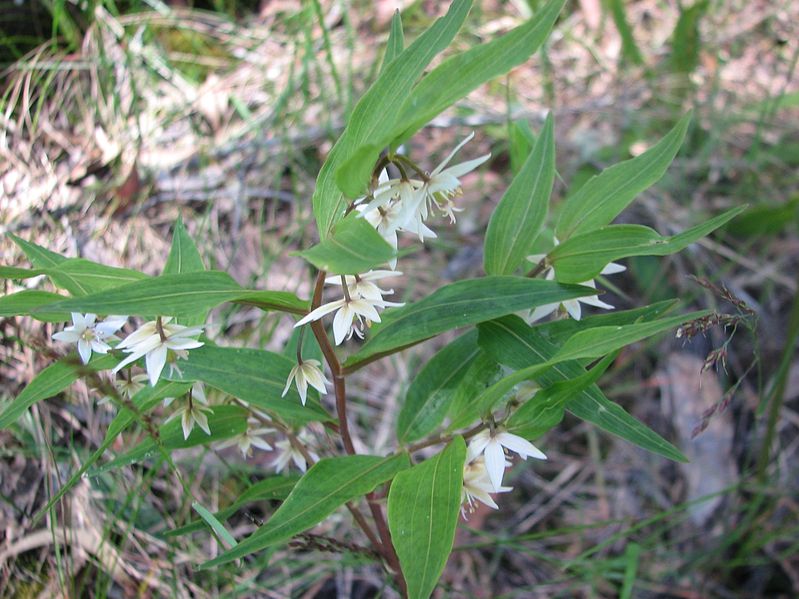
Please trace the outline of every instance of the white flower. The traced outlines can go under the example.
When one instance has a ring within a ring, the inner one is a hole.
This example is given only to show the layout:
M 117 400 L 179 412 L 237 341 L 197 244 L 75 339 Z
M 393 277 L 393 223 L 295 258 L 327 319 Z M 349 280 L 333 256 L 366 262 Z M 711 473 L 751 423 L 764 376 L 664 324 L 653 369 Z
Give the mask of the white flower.
M 349 274 L 343 278 L 347 286 L 347 290 L 344 298 L 322 305 L 311 312 L 294 325 L 298 327 L 321 318 L 327 314 L 336 311 L 333 324 L 334 338 L 337 346 L 350 337 L 354 334 L 363 339 L 363 327 L 368 326 L 373 322 L 381 322 L 377 309 L 392 306 L 401 306 L 401 303 L 389 302 L 383 299 L 383 294 L 393 293 L 393 290 L 384 290 L 378 287 L 373 281 L 390 276 L 401 274 L 394 271 L 378 270 L 355 276 Z M 333 276 L 326 279 L 326 283 L 342 286 L 342 276 Z
M 118 345 L 116 349 L 124 349 L 129 355 L 112 370 L 117 372 L 124 367 L 144 356 L 149 380 L 152 387 L 156 384 L 167 361 L 169 349 L 176 353 L 200 347 L 204 344 L 194 338 L 203 331 L 203 326 L 191 327 L 175 324 L 169 324 L 172 317 L 168 317 L 145 323 Z
M 53 335 L 54 340 L 69 343 L 75 343 L 83 364 L 87 364 L 91 357 L 92 351 L 101 354 L 105 354 L 112 348 L 105 340 L 118 339 L 114 334 L 127 322 L 127 316 L 109 316 L 101 322 L 95 324 L 97 316 L 91 313 L 83 315 L 74 311 L 71 315 L 73 324 L 62 331 Z
M 429 209 L 435 206 L 454 223 L 454 212 L 459 210 L 454 205 L 452 199 L 462 193 L 461 184 L 459 178 L 473 170 L 488 160 L 491 155 L 487 154 L 478 158 L 448 167 L 447 166 L 457 152 L 475 136 L 472 132 L 468 137 L 459 144 L 430 174 L 423 182 L 414 181 L 418 188 L 418 194 L 414 205 L 408 204 L 407 209 L 411 211 L 405 222 L 415 221 L 421 216 L 422 221 L 427 218 Z
M 498 506 L 489 494 L 499 492 L 501 493 L 511 491 L 512 487 L 501 486 L 496 490 L 489 477 L 488 471 L 483 457 L 479 457 L 474 460 L 466 463 L 463 472 L 462 506 L 462 514 L 465 518 L 468 512 L 473 512 L 475 508 L 475 500 L 480 502 L 488 506 L 493 509 L 498 509 Z
M 117 389 L 122 395 L 124 397 L 130 399 L 143 388 L 148 379 L 147 374 L 141 373 L 130 377 L 115 381 L 115 385 Z
M 289 440 L 285 439 L 275 443 L 275 448 L 280 452 L 273 464 L 278 474 L 290 464 L 292 461 L 296 467 L 304 473 L 307 469 L 307 463 L 305 457 L 302 452 L 295 448 Z M 318 461 L 318 455 L 308 449 L 308 454 L 314 461 Z M 308 441 L 304 434 L 300 434 L 297 439 L 304 444 Z
M 484 456 L 486 469 L 495 492 L 500 492 L 506 462 L 504 450 L 505 448 L 518 454 L 524 459 L 531 457 L 543 460 L 547 459 L 544 453 L 537 449 L 532 443 L 521 437 L 505 431 L 496 430 L 492 433 L 487 428 L 473 437 L 468 445 L 467 461 L 472 461 L 482 454 Z
M 193 384 L 188 396 L 183 404 L 168 420 L 180 416 L 184 439 L 187 439 L 196 423 L 207 435 L 211 435 L 206 413 L 213 413 L 213 410 L 209 407 L 202 383 L 198 381 Z M 169 405 L 172 401 L 172 397 L 165 399 L 165 405 Z
M 614 306 L 600 300 L 598 294 L 593 296 L 583 297 L 565 301 L 561 303 L 548 304 L 535 308 L 530 314 L 528 319 L 530 323 L 535 322 L 555 311 L 561 305 L 574 320 L 581 320 L 581 308 L 580 303 L 608 310 L 614 309 Z M 611 262 L 604 267 L 600 272 L 601 275 L 607 275 L 614 274 L 625 271 L 626 267 L 617 263 Z M 546 254 L 535 254 L 527 257 L 527 260 L 537 264 L 546 258 Z M 547 280 L 554 280 L 556 276 L 555 270 L 551 265 L 546 267 L 545 271 Z M 579 283 L 581 285 L 596 288 L 595 281 L 593 279 Z M 555 246 L 559 245 L 559 241 L 556 237 L 554 241 Z
M 272 450 L 272 446 L 260 436 L 274 432 L 274 429 L 262 427 L 260 421 L 254 418 L 248 418 L 248 429 L 243 433 L 225 441 L 218 445 L 219 450 L 236 444 L 245 459 L 252 456 L 252 447 L 267 451 Z
M 332 384 L 325 377 L 320 367 L 321 365 L 318 360 L 310 359 L 306 359 L 295 365 L 291 370 L 285 387 L 281 396 L 284 397 L 287 393 L 293 380 L 295 382 L 303 405 L 306 405 L 307 389 L 309 385 L 316 389 L 322 394 L 326 394 L 326 384 Z

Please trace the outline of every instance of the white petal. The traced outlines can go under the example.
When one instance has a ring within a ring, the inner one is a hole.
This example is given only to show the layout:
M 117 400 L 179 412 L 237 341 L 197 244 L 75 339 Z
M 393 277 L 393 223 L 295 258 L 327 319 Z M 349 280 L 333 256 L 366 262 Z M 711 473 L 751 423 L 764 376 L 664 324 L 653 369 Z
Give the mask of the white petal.
M 197 408 L 192 409 L 194 420 L 207 435 L 211 435 L 207 417 L 205 413 Z
M 349 334 L 355 314 L 350 305 L 345 302 L 344 306 L 336 313 L 333 324 L 334 336 L 335 345 L 340 345 Z
M 529 323 L 535 322 L 551 314 L 558 308 L 559 304 L 558 303 L 554 303 L 537 307 L 532 311 L 528 319 Z
M 502 485 L 502 479 L 505 468 L 505 456 L 501 445 L 493 439 L 486 447 L 484 452 L 486 468 L 490 479 L 495 491 L 498 492 Z
M 579 301 L 588 305 L 605 309 L 613 309 L 615 307 L 600 300 L 598 296 L 590 296 L 583 298 L 579 298 L 578 302 Z
M 525 458 L 530 457 L 543 460 L 547 459 L 544 453 L 542 452 L 531 443 L 522 437 L 503 431 L 496 436 L 497 441 L 503 446 Z
M 128 317 L 126 316 L 109 316 L 95 326 L 95 331 L 99 332 L 102 337 L 107 337 L 112 335 L 126 324 Z
M 181 418 L 182 429 L 184 436 L 184 440 L 187 439 L 190 434 L 193 427 L 194 421 L 190 414 L 190 412 L 187 407 L 183 412 Z
M 307 382 L 302 369 L 299 369 L 296 376 L 295 380 L 300 398 L 303 406 L 306 404 L 307 394 Z
M 466 462 L 470 462 L 483 453 L 490 439 L 490 432 L 486 429 L 476 434 L 470 441 L 468 447 Z
M 346 304 L 346 300 L 343 298 L 320 306 L 308 314 L 294 325 L 295 328 L 319 319 L 328 314 L 340 308 Z
M 196 340 L 190 339 L 168 339 L 164 344 L 167 348 L 175 350 L 183 350 L 194 349 L 200 347 L 204 345 L 204 343 Z
M 486 154 L 486 155 L 453 166 L 444 171 L 456 177 L 459 177 L 473 170 L 491 158 L 491 154 Z
M 68 330 L 64 329 L 66 330 L 53 334 L 52 338 L 59 341 L 67 343 L 73 343 L 77 342 L 80 338 L 80 334 L 74 330 Z
M 151 386 L 155 386 L 165 365 L 168 351 L 167 345 L 161 344 L 160 346 L 146 354 L 146 368 Z
M 617 263 L 611 262 L 604 267 L 600 273 L 600 274 L 605 275 L 614 274 L 625 271 L 626 267 L 622 265 Z
M 285 397 L 296 375 L 297 369 L 296 364 L 291 370 L 287 380 L 286 384 L 282 393 L 280 397 Z
M 568 300 L 563 302 L 563 306 L 572 318 L 579 321 L 581 318 L 581 308 L 578 300 Z M 584 300 L 587 298 L 582 298 L 580 299 Z
M 83 364 L 88 364 L 91 357 L 91 343 L 82 338 L 77 341 L 77 348 Z
M 431 174 L 433 176 L 437 174 L 443 170 L 459 150 L 475 136 L 474 132 L 471 132 L 463 141 L 458 144 L 444 160 L 444 161 L 433 170 Z

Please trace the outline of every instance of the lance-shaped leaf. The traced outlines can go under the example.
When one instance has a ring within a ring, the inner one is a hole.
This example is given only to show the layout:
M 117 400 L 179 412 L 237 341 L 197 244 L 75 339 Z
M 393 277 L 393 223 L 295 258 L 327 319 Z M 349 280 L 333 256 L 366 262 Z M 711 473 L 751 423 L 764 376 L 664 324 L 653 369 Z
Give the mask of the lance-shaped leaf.
M 357 455 L 323 459 L 313 465 L 297 483 L 291 493 L 267 522 L 233 549 L 201 565 L 201 569 L 209 568 L 242 557 L 270 546 L 282 543 L 322 522 L 337 508 L 372 491 L 379 485 L 391 479 L 409 465 L 407 454 L 400 454 L 385 458 L 363 455 Z
M 295 294 L 284 291 L 244 291 L 238 294 L 231 301 L 237 304 L 254 306 L 266 311 L 279 311 L 303 315 L 308 312 L 310 305 L 309 301 L 298 298 Z
M 159 429 L 159 440 L 165 450 L 171 450 L 180 449 L 204 445 L 223 440 L 244 433 L 247 429 L 247 418 L 250 412 L 243 407 L 232 405 L 217 405 L 211 407 L 214 413 L 206 413 L 210 435 L 195 425 L 187 438 L 185 438 L 180 417 L 176 417 L 163 424 Z M 89 476 L 96 476 L 108 471 L 148 459 L 158 453 L 158 442 L 152 438 L 148 438 L 126 453 L 95 469 L 89 471 Z
M 573 236 L 591 231 L 608 224 L 640 193 L 658 181 L 665 173 L 683 142 L 691 117 L 690 113 L 683 117 L 671 131 L 654 146 L 639 156 L 610 167 L 593 177 L 565 201 L 561 208 L 561 214 L 556 229 L 556 235 L 562 242 Z
M 662 236 L 652 229 L 641 225 L 611 225 L 572 237 L 552 250 L 547 258 L 554 265 L 557 280 L 567 283 L 577 283 L 594 278 L 610 262 L 624 257 L 650 255 L 663 256 L 676 253 L 725 224 L 746 209 L 745 205 L 725 212 L 701 224 L 673 236 Z
M 401 54 L 404 48 L 404 35 L 401 17 L 399 9 L 396 9 L 392 17 L 389 35 L 381 68 L 381 74 L 391 62 Z
M 295 361 L 279 354 L 264 350 L 205 346 L 190 351 L 188 359 L 179 363 L 180 374 L 169 377 L 187 381 L 198 380 L 248 403 L 254 407 L 279 416 L 290 424 L 301 425 L 311 422 L 332 420 L 316 398 L 309 397 L 304 407 L 294 385 L 290 387 L 285 397 L 281 396 L 291 369 Z
M 492 319 L 503 315 L 543 305 L 595 294 L 596 290 L 587 287 L 563 285 L 548 281 L 508 276 L 491 276 L 482 278 L 460 281 L 444 286 L 422 300 L 397 309 L 385 310 L 382 322 L 372 328 L 373 336 L 356 355 L 347 359 L 346 366 L 350 367 L 372 357 L 406 347 L 449 330 Z
M 343 217 L 347 203 L 344 192 L 355 198 L 365 188 L 380 149 L 376 141 L 385 137 L 396 128 L 401 107 L 410 91 L 431 60 L 448 46 L 463 23 L 472 4 L 471 0 L 454 0 L 446 15 L 440 18 L 389 64 L 354 107 L 346 128 L 328 156 L 318 176 L 313 197 L 313 209 L 320 237 L 325 239 L 339 220 Z M 352 177 L 337 177 L 338 170 L 357 154 L 362 163 L 354 165 Z M 373 158 L 360 153 L 362 146 L 372 145 Z M 337 184 L 337 180 L 347 187 L 342 191 Z
M 65 296 L 49 292 L 36 290 L 25 290 L 15 293 L 0 297 L 0 317 L 6 317 L 22 315 L 29 315 L 38 308 L 63 300 Z M 35 315 L 37 319 L 49 322 L 62 322 L 67 321 L 71 318 L 69 312 Z
M 32 242 L 27 241 L 13 234 L 8 234 L 15 243 L 22 250 L 26 257 L 30 260 L 34 267 L 41 268 L 56 266 L 67 259 L 67 258 L 49 250 Z
M 444 568 L 452 548 L 459 515 L 463 482 L 463 470 L 467 447 L 461 437 L 456 437 L 441 453 L 397 475 L 391 485 L 388 500 L 388 524 L 404 577 L 407 583 L 409 599 L 426 599 L 431 595 Z
M 300 475 L 273 475 L 252 485 L 231 505 L 213 514 L 219 520 L 224 520 L 228 518 L 245 505 L 268 500 L 284 500 L 289 494 L 300 478 Z M 204 529 L 204 522 L 199 519 L 183 526 L 163 533 L 165 537 L 179 536 Z
M 9 266 L 0 266 L 0 278 L 5 279 L 12 279 L 23 280 L 44 274 L 44 270 L 40 269 L 31 269 Z
M 121 314 L 189 316 L 235 298 L 242 292 L 241 288 L 227 273 L 216 271 L 166 275 L 138 281 L 82 297 L 65 300 L 44 306 L 34 311 L 38 313 L 63 312 L 90 312 L 98 314 Z
M 371 225 L 355 211 L 350 216 L 338 223 L 332 235 L 318 244 L 298 254 L 318 268 L 331 274 L 356 274 L 363 273 L 375 266 L 387 263 L 396 255 L 395 251 Z
M 614 360 L 618 352 L 605 357 L 595 366 L 585 373 L 573 379 L 561 381 L 541 390 L 512 414 L 504 426 L 508 431 L 532 440 L 542 435 L 555 426 L 562 420 L 567 403 L 576 395 L 583 392 L 596 383 Z
M 189 235 L 180 216 L 175 223 L 170 251 L 163 269 L 162 274 L 176 274 L 198 272 L 202 272 L 206 270 L 202 258 L 193 241 Z
M 564 4 L 564 0 L 551 0 L 530 19 L 530 20 L 495 40 L 479 45 L 447 59 L 425 76 L 414 89 L 402 108 L 401 116 L 397 122 L 401 128 L 397 133 L 393 146 L 406 139 L 444 110 L 484 83 L 504 74 L 527 60 L 538 49 L 548 36 Z
M 494 356 L 498 362 L 519 370 L 508 378 L 509 386 L 502 381 L 487 391 L 484 398 L 476 400 L 489 406 L 520 381 L 532 378 L 545 387 L 563 381 L 577 378 L 585 374 L 585 369 L 568 356 L 580 353 L 569 349 L 560 354 L 566 361 L 557 362 L 555 356 L 559 353 L 558 348 L 544 338 L 542 334 L 517 317 L 505 318 L 481 324 L 479 341 L 482 347 Z M 647 450 L 677 461 L 685 461 L 683 454 L 675 447 L 628 413 L 616 403 L 609 401 L 595 384 L 571 398 L 566 407 L 574 415 Z M 617 349 L 630 341 L 619 336 L 616 344 L 610 343 L 584 343 L 589 339 L 577 337 L 573 346 L 585 345 L 585 354 L 593 355 L 600 351 L 608 353 Z M 639 329 L 638 334 L 650 333 Z M 597 329 L 590 329 L 586 334 Z
M 555 173 L 555 152 L 552 114 L 546 120 L 543 129 L 522 168 L 515 177 L 491 216 L 484 241 L 484 267 L 487 274 L 494 275 L 512 274 L 530 253 L 545 221 Z M 586 277 L 580 281 L 568 281 L 577 283 L 590 279 Z
M 474 398 L 479 396 L 496 381 L 501 370 L 500 365 L 486 351 L 481 351 L 465 374 L 461 384 L 457 387 L 455 396 L 452 401 L 448 415 L 450 421 L 449 430 L 455 430 L 469 425 L 481 416 L 481 412 L 474 402 Z
M 55 362 L 37 374 L 35 378 L 8 404 L 0 415 L 0 429 L 8 428 L 30 407 L 37 402 L 54 396 L 68 387 L 85 373 L 108 369 L 113 367 L 119 361 L 111 355 L 94 355 L 87 365 L 81 364 L 76 353 L 74 356 Z
M 402 443 L 413 442 L 433 432 L 445 416 L 460 384 L 477 356 L 481 351 L 477 343 L 477 331 L 473 329 L 447 345 L 432 357 L 412 380 L 397 420 L 397 438 Z
M 77 296 L 83 296 L 126 285 L 141 280 L 151 278 L 143 273 L 129 269 L 112 267 L 82 259 L 67 259 L 55 266 L 43 269 L 55 286 L 62 288 Z

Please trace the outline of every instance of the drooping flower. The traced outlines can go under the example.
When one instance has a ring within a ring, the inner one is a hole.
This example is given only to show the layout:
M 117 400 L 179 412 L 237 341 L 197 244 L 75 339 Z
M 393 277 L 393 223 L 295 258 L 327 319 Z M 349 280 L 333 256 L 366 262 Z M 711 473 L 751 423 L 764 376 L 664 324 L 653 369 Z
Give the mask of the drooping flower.
M 117 372 L 129 364 L 144 356 L 149 381 L 152 386 L 156 384 L 167 361 L 168 354 L 170 350 L 176 353 L 200 347 L 204 344 L 194 338 L 203 331 L 203 326 L 188 327 L 176 324 L 170 324 L 171 317 L 166 317 L 145 323 L 118 345 L 116 349 L 123 349 L 129 355 L 112 370 Z
M 122 395 L 124 397 L 130 399 L 143 388 L 148 379 L 147 375 L 141 372 L 140 374 L 134 375 L 129 378 L 125 378 L 115 381 L 115 385 L 117 389 Z
M 325 378 L 324 374 L 320 368 L 321 364 L 318 360 L 310 359 L 305 359 L 293 367 L 290 372 L 286 385 L 281 396 L 284 397 L 287 393 L 293 380 L 295 382 L 301 399 L 302 405 L 306 403 L 308 384 L 316 389 L 322 394 L 326 394 L 326 384 L 332 384 Z
M 91 313 L 85 315 L 73 312 L 71 315 L 73 324 L 62 331 L 54 334 L 53 339 L 63 342 L 76 344 L 82 363 L 87 365 L 93 351 L 100 354 L 105 354 L 112 348 L 106 341 L 119 339 L 114 335 L 127 321 L 128 316 L 109 316 L 101 322 L 95 323 L 97 316 Z
M 528 457 L 545 460 L 546 455 L 524 438 L 506 431 L 496 430 L 492 431 L 485 429 L 474 436 L 469 443 L 467 454 L 467 461 L 471 461 L 482 455 L 484 456 L 486 470 L 495 492 L 499 492 L 502 485 L 502 479 L 506 465 L 505 448 L 516 453 L 524 459 Z
M 278 474 L 292 462 L 301 472 L 305 473 L 307 469 L 307 462 L 305 456 L 287 439 L 275 442 L 275 448 L 279 453 L 273 464 Z M 300 442 L 307 447 L 307 438 L 304 433 L 300 433 L 297 437 Z M 318 455 L 311 451 L 306 449 L 309 455 L 315 462 L 319 459 Z
M 461 511 L 464 518 L 476 508 L 475 501 L 478 501 L 493 509 L 498 509 L 498 506 L 490 495 L 492 493 L 502 493 L 511 491 L 513 487 L 500 486 L 499 489 L 495 489 L 492 483 L 487 470 L 484 458 L 481 456 L 471 461 L 468 461 L 464 466 L 463 474 L 462 507 Z
M 383 271 L 373 271 L 357 276 L 347 275 L 342 282 L 342 276 L 330 277 L 325 280 L 327 284 L 342 286 L 346 284 L 345 297 L 341 299 L 322 305 L 311 312 L 294 325 L 298 327 L 318 319 L 332 312 L 336 312 L 333 323 L 334 339 L 337 346 L 347 339 L 351 338 L 353 334 L 363 339 L 364 327 L 374 322 L 381 322 L 377 309 L 392 306 L 399 306 L 404 304 L 383 300 L 383 295 L 393 293 L 393 290 L 384 290 L 378 287 L 373 281 L 390 276 L 395 276 L 402 273 Z
M 183 401 L 183 403 L 169 419 L 170 420 L 180 416 L 182 429 L 184 435 L 184 439 L 187 439 L 196 423 L 207 435 L 211 434 L 206 414 L 213 414 L 213 409 L 208 406 L 208 401 L 205 394 L 203 384 L 197 380 L 193 385 L 188 395 Z M 167 398 L 164 405 L 168 405 L 172 403 L 172 398 Z
M 614 306 L 600 300 L 598 295 L 582 297 L 537 307 L 531 312 L 528 319 L 530 323 L 535 322 L 554 312 L 561 305 L 574 320 L 581 320 L 581 303 L 608 310 L 614 309 Z M 609 275 L 625 271 L 626 267 L 617 263 L 610 262 L 600 271 L 600 275 Z M 545 269 L 545 278 L 553 281 L 556 277 L 555 268 L 549 264 Z M 537 264 L 546 258 L 546 254 L 536 254 L 527 257 L 527 260 Z M 596 289 L 596 282 L 592 279 L 578 284 Z M 559 240 L 555 237 L 554 242 L 555 246 L 559 245 Z
M 222 449 L 233 445 L 237 445 L 243 456 L 246 459 L 252 456 L 252 447 L 266 451 L 272 450 L 272 446 L 261 437 L 264 435 L 274 432 L 274 429 L 263 427 L 258 419 L 254 418 L 249 418 L 247 423 L 248 425 L 246 431 L 219 444 L 217 448 Z

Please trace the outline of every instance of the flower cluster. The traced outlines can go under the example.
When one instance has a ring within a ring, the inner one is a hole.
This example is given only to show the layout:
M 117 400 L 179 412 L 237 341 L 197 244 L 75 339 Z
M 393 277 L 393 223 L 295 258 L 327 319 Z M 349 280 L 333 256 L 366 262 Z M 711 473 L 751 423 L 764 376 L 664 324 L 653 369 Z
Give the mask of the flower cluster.
M 547 316 L 562 306 L 573 319 L 580 320 L 581 316 L 581 308 L 580 303 L 608 310 L 614 309 L 614 306 L 600 300 L 597 294 L 592 296 L 582 297 L 560 303 L 547 304 L 536 308 L 529 314 L 529 323 L 535 322 Z M 611 262 L 602 269 L 600 275 L 614 274 L 625 271 L 626 267 L 617 263 Z M 538 264 L 546 261 L 546 254 L 536 254 L 527 257 L 528 261 Z M 547 265 L 544 272 L 546 280 L 554 280 L 556 276 L 555 267 Z M 593 279 L 579 283 L 581 285 L 596 288 L 596 282 Z M 554 237 L 554 245 L 558 246 L 559 240 Z
M 494 509 L 499 508 L 489 494 L 509 491 L 513 488 L 502 486 L 502 480 L 506 468 L 511 465 L 505 454 L 505 449 L 515 452 L 524 459 L 528 457 L 545 460 L 546 455 L 524 438 L 506 431 L 485 429 L 474 436 L 469 443 L 463 474 L 462 502 L 465 510 L 473 511 L 476 500 Z
M 449 163 L 455 155 L 474 136 L 473 132 L 463 141 L 430 173 L 423 173 L 408 161 L 422 179 L 407 178 L 403 165 L 404 161 L 399 158 L 396 164 L 403 175 L 397 179 L 389 179 L 387 172 L 383 170 L 378 178 L 377 185 L 369 196 L 356 200 L 356 208 L 367 221 L 372 224 L 388 243 L 396 249 L 398 244 L 397 233 L 404 232 L 417 236 L 420 241 L 437 236 L 425 223 L 435 210 L 449 217 L 451 222 L 455 222 L 454 212 L 459 211 L 453 200 L 463 192 L 459 178 L 476 168 L 490 158 L 490 154 L 468 161 L 448 167 Z M 396 268 L 396 260 L 392 260 L 391 269 Z
M 123 327 L 128 317 L 124 316 L 109 316 L 101 322 L 96 323 L 97 315 L 90 313 L 84 315 L 72 312 L 71 316 L 73 324 L 62 331 L 54 334 L 53 339 L 67 343 L 75 343 L 80 357 L 83 364 L 88 364 L 92 353 L 105 354 L 110 350 L 109 340 L 119 340 L 114 334 Z

